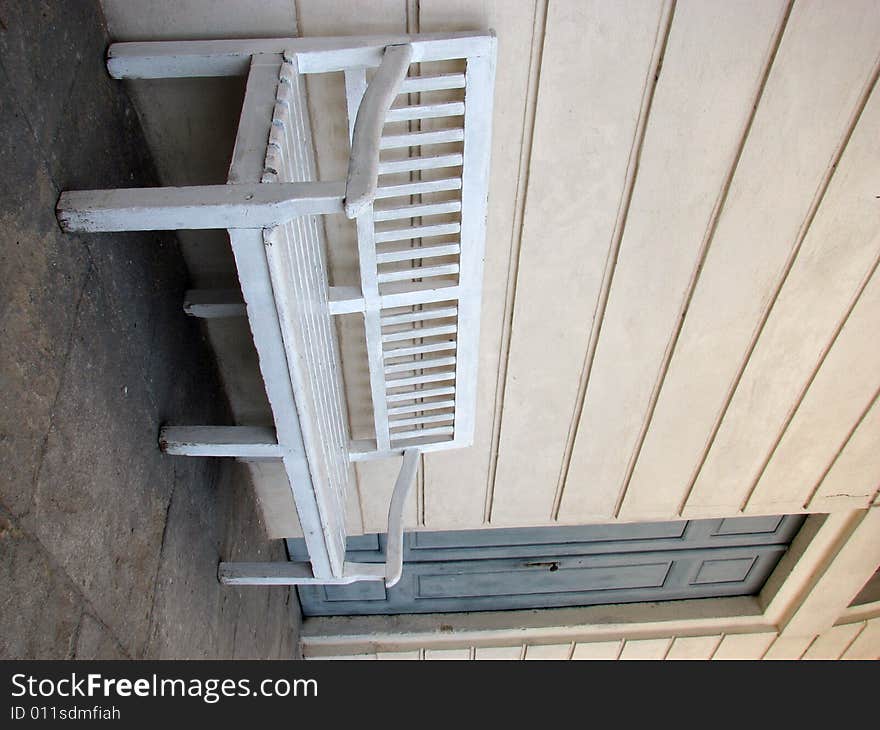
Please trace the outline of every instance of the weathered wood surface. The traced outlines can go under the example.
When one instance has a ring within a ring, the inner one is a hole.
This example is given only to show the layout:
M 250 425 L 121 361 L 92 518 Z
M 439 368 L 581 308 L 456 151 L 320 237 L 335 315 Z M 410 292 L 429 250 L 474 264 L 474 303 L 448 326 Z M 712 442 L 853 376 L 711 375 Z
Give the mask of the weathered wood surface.
M 410 44 L 387 46 L 384 53 L 382 62 L 361 98 L 353 128 L 345 197 L 345 214 L 353 220 L 375 199 L 379 170 L 379 156 L 382 131 L 389 109 L 394 99 L 398 95 L 401 82 L 408 72 L 413 50 Z
M 342 575 L 344 557 L 345 511 L 325 509 L 313 484 L 288 363 L 262 230 L 230 230 L 229 234 L 243 296 L 247 306 L 249 323 L 259 358 L 260 368 L 276 427 L 276 433 L 304 537 L 308 545 L 314 576 L 326 578 Z M 263 176 L 282 61 L 281 56 L 254 57 L 246 88 L 244 103 L 229 175 L 231 185 L 260 183 Z
M 416 524 L 439 529 L 617 519 L 634 520 L 729 515 L 744 507 L 757 513 L 859 507 L 875 498 L 877 461 L 873 444 L 876 392 L 867 361 L 844 378 L 829 370 L 838 356 L 851 308 L 876 259 L 877 211 L 871 191 L 878 123 L 874 87 L 880 43 L 880 14 L 875 3 L 743 3 L 652 4 L 524 3 L 501 14 L 497 3 L 420 3 L 419 22 L 405 27 L 439 31 L 492 26 L 498 31 L 499 54 L 488 236 L 473 450 L 426 456 Z M 388 479 L 377 466 L 364 510 L 382 519 Z M 405 26 L 399 3 L 373 3 L 398 29 Z M 442 178 L 417 178 L 391 186 L 414 194 Z M 395 135 L 434 131 L 423 118 L 419 127 L 395 129 Z M 329 31 L 334 7 L 311 30 Z M 453 78 L 455 69 L 430 68 L 430 76 Z M 427 105 L 414 94 L 400 109 Z M 834 402 L 834 420 L 823 417 Z
M 291 183 L 225 185 L 79 191 L 68 191 L 61 194 L 57 208 L 57 216 L 62 229 L 68 232 L 207 229 L 258 229 L 276 226 L 298 216 L 340 213 L 345 188 L 341 183 L 296 182 Z
M 246 308 L 239 290 L 209 289 L 190 289 L 185 292 L 183 307 L 185 313 L 193 317 L 209 319 L 246 316 Z
M 168 78 L 247 75 L 252 54 L 286 54 L 297 61 L 301 73 L 340 71 L 353 66 L 379 66 L 388 44 L 413 44 L 413 62 L 488 53 L 485 36 L 475 36 L 471 31 L 454 34 L 414 37 L 406 35 L 348 36 L 321 38 L 286 38 L 114 43 L 108 50 L 107 67 L 113 78 Z M 365 12 L 350 24 L 363 28 Z
M 202 426 L 180 427 L 167 426 L 160 429 L 159 438 L 159 446 L 162 451 L 171 455 L 252 458 L 280 458 L 282 451 L 278 444 L 274 429 L 263 427 L 233 426 Z

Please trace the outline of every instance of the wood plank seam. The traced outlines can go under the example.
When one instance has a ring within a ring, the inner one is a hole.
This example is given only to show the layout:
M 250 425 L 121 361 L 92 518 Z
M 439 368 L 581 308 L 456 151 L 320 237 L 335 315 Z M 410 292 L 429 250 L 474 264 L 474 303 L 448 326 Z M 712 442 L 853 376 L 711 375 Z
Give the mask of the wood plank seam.
M 692 474 L 684 495 L 678 506 L 677 514 L 681 515 L 688 501 L 712 447 L 744 373 L 777 298 L 796 259 L 802 243 L 808 234 L 810 226 L 818 211 L 826 192 L 875 85 L 880 71 L 880 56 L 877 63 L 863 90 L 847 125 L 846 131 L 834 152 L 800 228 L 776 286 L 771 294 L 744 354 L 743 358 L 709 434 L 701 456 Z M 749 492 L 750 497 L 757 480 Z
M 426 522 L 425 473 L 425 458 L 419 460 L 416 478 L 416 519 L 419 526 L 424 526 Z M 406 9 L 407 33 L 421 33 L 420 10 L 419 0 L 407 0 Z M 421 105 L 421 92 L 418 88 L 406 92 L 407 105 Z M 411 183 L 419 183 L 423 179 L 421 168 L 417 166 L 409 170 L 409 179 Z M 407 121 L 407 130 L 411 133 L 420 132 L 422 128 L 422 120 L 417 118 Z M 409 206 L 421 204 L 422 196 L 419 192 L 409 197 Z M 410 70 L 421 77 L 421 64 L 413 63 Z M 410 225 L 421 225 L 422 220 L 421 216 L 410 217 Z M 420 147 L 410 152 L 418 159 L 422 159 L 422 151 Z M 411 247 L 421 246 L 422 242 L 420 238 L 411 242 Z M 419 266 L 423 263 L 421 259 L 413 260 L 413 266 Z M 424 305 L 414 305 L 414 308 L 423 308 Z M 465 80 L 462 76 L 462 88 L 465 84 Z M 374 222 L 376 218 L 374 213 Z
M 877 271 L 880 258 L 878 256 L 860 283 L 827 343 L 823 349 L 808 379 L 803 386 L 794 402 L 751 484 L 747 493 L 740 506 L 741 511 L 747 507 L 763 475 L 776 452 L 788 428 L 794 419 L 809 390 L 834 346 L 867 286 Z M 866 415 L 876 395 L 870 400 L 843 443 L 839 447 L 834 458 L 823 473 L 827 474 L 837 457 L 843 449 L 846 442 Z
M 618 518 L 647 434 L 651 426 L 654 413 L 691 303 L 729 193 L 752 128 L 756 114 L 762 98 L 792 10 L 794 0 L 790 0 L 780 19 L 754 98 L 732 161 L 710 216 L 705 233 L 698 252 L 695 265 L 672 333 L 664 353 L 647 408 L 646 414 L 625 472 L 614 507 L 613 517 Z
M 628 213 L 638 175 L 638 171 L 656 88 L 658 83 L 675 13 L 676 0 L 669 0 L 660 15 L 654 49 L 647 70 L 638 119 L 631 148 L 615 221 L 590 330 L 576 398 L 571 417 L 549 517 L 554 521 L 558 520 L 577 434 L 579 429 L 594 359 L 596 352 L 622 240 L 624 235 Z
M 713 660 L 719 649 L 719 648 L 724 641 L 727 635 L 725 632 L 721 632 L 720 638 L 710 653 L 708 660 Z
M 862 412 L 840 445 L 833 457 L 828 464 L 805 500 L 802 509 L 807 509 L 824 482 L 829 473 L 845 450 L 850 441 L 856 432 L 860 427 L 876 403 L 880 402 L 880 387 L 875 392 Z M 851 496 L 855 495 L 841 494 L 833 494 L 826 497 Z
M 493 410 L 491 423 L 490 452 L 486 483 L 483 516 L 483 524 L 488 525 L 491 520 L 492 506 L 497 469 L 507 372 L 510 350 L 516 287 L 523 230 L 523 220 L 527 194 L 535 118 L 546 27 L 548 0 L 541 0 L 535 4 L 531 42 L 529 50 L 529 64 L 527 92 L 523 110 L 523 121 L 514 205 L 514 219 L 511 232 L 504 305 L 498 363 L 498 369 L 493 396 Z
M 845 656 L 848 651 L 862 634 L 865 630 L 867 626 L 867 622 L 863 621 L 859 629 L 847 643 L 846 645 L 840 653 L 835 659 L 838 660 Z

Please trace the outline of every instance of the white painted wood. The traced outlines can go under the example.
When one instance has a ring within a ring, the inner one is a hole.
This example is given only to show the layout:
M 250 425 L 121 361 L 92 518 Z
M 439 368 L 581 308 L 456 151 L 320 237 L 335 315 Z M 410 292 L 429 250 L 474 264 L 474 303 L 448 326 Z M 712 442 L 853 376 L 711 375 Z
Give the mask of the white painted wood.
M 446 386 L 437 388 L 413 390 L 391 394 L 387 396 L 388 403 L 407 401 L 416 398 L 425 398 L 452 395 L 456 394 L 454 386 Z
M 812 583 L 817 570 L 822 570 L 833 557 L 838 548 L 851 534 L 857 520 L 857 512 L 839 512 L 826 515 L 809 515 L 761 590 L 759 599 L 767 621 L 775 626 L 780 625 L 792 615 Z
M 341 314 L 360 313 L 364 311 L 364 300 L 361 294 L 361 289 L 354 287 L 329 287 L 329 308 L 331 314 Z
M 495 39 L 491 38 L 491 52 L 484 57 L 469 59 L 466 69 L 464 151 L 460 242 L 461 246 L 459 284 L 462 293 L 459 302 L 456 378 L 455 438 L 463 447 L 472 445 L 474 438 L 481 320 L 480 316 L 486 233 L 487 207 L 491 145 L 491 125 L 483 121 L 492 118 L 496 58 Z
M 777 636 L 776 632 L 760 632 L 758 633 L 728 634 L 724 636 L 711 658 L 715 660 L 755 660 L 763 658 L 768 649 L 774 642 Z
M 880 600 L 874 600 L 863 603 L 852 604 L 846 608 L 839 618 L 837 624 L 851 623 L 873 619 L 880 616 Z M 869 584 L 875 582 L 875 578 L 869 579 Z M 862 588 L 867 588 L 868 584 Z
M 736 161 L 785 10 L 782 0 L 758 3 L 740 0 L 721 4 L 697 3 L 677 4 L 641 145 L 638 171 L 618 234 L 619 246 L 607 296 L 594 351 L 587 356 L 583 408 L 575 417 L 576 430 L 559 509 L 559 520 L 570 523 L 614 518 L 623 499 L 632 462 L 637 452 L 657 381 L 681 318 L 720 197 Z M 698 68 L 700 84 L 684 83 Z
M 282 455 L 315 575 L 330 578 L 340 570 L 344 552 L 338 545 L 330 558 L 332 547 L 327 546 L 302 441 L 302 436 L 285 356 L 278 316 L 275 305 L 261 231 L 239 231 L 230 233 L 231 241 L 244 297 L 248 307 L 249 322 L 260 361 L 260 367 L 276 426 L 277 437 L 283 450 Z M 344 523 L 344 515 L 337 515 L 340 524 Z M 336 573 L 330 566 L 334 564 L 338 566 Z
M 451 275 L 458 274 L 460 269 L 459 264 L 446 264 L 434 266 L 420 266 L 398 270 L 388 271 L 379 273 L 377 279 L 380 284 L 384 283 L 402 281 L 408 281 L 419 278 L 444 277 Z
M 676 637 L 665 657 L 666 660 L 704 660 L 711 659 L 717 648 L 722 638 L 720 635 L 706 635 L 708 636 Z
M 880 508 L 874 507 L 854 512 L 852 516 L 853 525 L 843 544 L 838 543 L 828 559 L 816 568 L 813 581 L 792 612 L 782 625 L 784 636 L 813 637 L 831 628 L 880 565 Z
M 361 283 L 364 301 L 364 326 L 372 402 L 374 431 L 378 451 L 387 451 L 390 447 L 390 439 L 388 435 L 386 389 L 384 374 L 383 340 L 381 333 L 381 322 L 378 273 L 372 216 L 372 204 L 357 219 L 358 246 Z
M 458 661 L 470 659 L 470 649 L 426 649 L 424 652 L 424 660 L 445 660 Z
M 344 72 L 345 84 L 346 108 L 349 127 L 349 140 L 353 141 L 357 112 L 367 88 L 366 71 L 365 67 L 357 67 L 349 69 Z
M 383 327 L 387 326 L 439 319 L 455 317 L 457 314 L 457 307 L 453 306 L 433 309 L 424 309 L 409 313 L 383 316 L 380 321 Z
M 743 597 L 732 599 L 715 599 L 561 609 L 444 614 L 441 621 L 449 628 L 439 633 L 437 615 L 378 616 L 310 619 L 302 627 L 302 645 L 306 657 L 322 651 L 347 653 L 346 649 L 379 643 L 397 650 L 418 647 L 457 646 L 466 645 L 501 646 L 525 642 L 532 644 L 569 642 L 618 641 L 623 638 L 667 637 L 696 635 L 702 633 L 731 633 L 754 630 L 761 625 L 761 615 L 753 598 Z
M 315 496 L 328 530 L 334 530 L 328 539 L 345 544 L 345 521 L 338 518 L 345 514 L 349 495 L 355 487 L 355 476 L 348 457 L 348 416 L 339 375 L 341 368 L 335 329 L 331 320 L 323 228 L 315 216 L 290 221 L 282 226 L 265 230 L 263 234 L 276 304 L 284 334 L 284 345 Z M 266 154 L 266 171 L 282 182 L 314 181 L 316 174 L 312 140 L 303 80 L 290 63 L 281 66 L 272 123 L 272 132 Z
M 313 576 L 311 564 L 306 562 L 287 561 L 283 562 L 220 562 L 218 570 L 218 579 L 225 585 L 345 585 L 361 581 L 377 581 L 384 580 L 384 565 L 380 564 L 354 563 L 346 562 L 341 576 L 335 577 Z
M 429 415 L 422 415 L 410 418 L 398 419 L 393 419 L 388 422 L 392 429 L 410 426 L 437 423 L 451 422 L 454 417 L 453 413 L 449 413 Z
M 475 647 L 474 659 L 479 660 L 518 660 L 522 658 L 523 646 L 506 646 L 504 647 Z
M 569 658 L 572 648 L 572 644 L 547 644 L 543 645 L 530 645 L 526 647 L 525 660 L 564 660 Z
M 61 194 L 57 208 L 57 216 L 62 229 L 68 232 L 77 232 L 238 228 L 259 228 L 275 226 L 297 216 L 341 212 L 344 189 L 340 183 L 309 183 L 230 185 L 79 191 L 68 191 Z
M 213 319 L 246 316 L 246 309 L 239 290 L 232 290 L 190 289 L 185 292 L 183 308 L 186 314 L 197 318 Z
M 516 275 L 519 234 L 531 158 L 532 129 L 542 57 L 549 48 L 544 35 L 548 3 L 523 0 L 513 3 L 502 0 L 419 0 L 419 29 L 438 33 L 463 27 L 494 28 L 498 39 L 492 127 L 491 160 L 482 289 L 479 359 L 477 371 L 474 446 L 424 457 L 424 519 L 427 529 L 456 529 L 460 526 L 479 527 L 485 522 L 490 468 L 497 454 L 497 443 L 493 438 L 496 414 L 501 408 L 499 380 L 503 383 L 508 328 Z M 442 69 L 432 68 L 431 72 L 459 72 L 460 65 L 450 64 Z M 548 225 L 557 202 L 546 201 Z M 460 92 L 449 91 L 442 98 L 460 99 Z M 421 100 L 441 98 L 440 94 L 424 95 Z M 578 69 L 585 58 L 582 49 Z M 543 73 L 556 74 L 548 66 Z
M 389 122 L 446 117 L 464 116 L 465 107 L 462 102 L 450 102 L 448 103 L 413 105 L 393 108 L 388 110 L 385 119 L 385 123 Z
M 735 380 L 772 294 L 809 214 L 875 60 L 878 40 L 875 3 L 852 3 L 846 12 L 822 2 L 795 2 L 718 222 L 684 322 L 629 487 L 621 515 L 632 519 L 671 514 L 684 502 Z M 761 432 L 763 424 L 751 421 L 745 430 L 732 429 L 728 437 L 719 432 L 684 514 L 731 514 L 742 502 L 741 481 L 749 481 L 744 464 L 763 455 L 760 447 L 749 446 L 751 432 Z M 813 53 L 818 44 L 828 53 L 820 59 Z M 744 424 L 739 418 L 729 426 Z
M 414 651 L 406 652 L 377 652 L 377 659 L 382 660 L 421 660 L 421 653 L 418 649 Z
M 342 70 L 351 66 L 380 66 L 387 45 L 408 44 L 412 46 L 412 64 L 456 58 L 481 57 L 492 53 L 495 39 L 494 34 L 489 32 L 476 34 L 471 32 L 442 34 L 419 34 L 415 36 L 387 37 L 383 45 L 378 45 L 375 40 L 366 39 L 362 42 L 357 39 L 339 39 L 339 48 L 326 47 L 307 50 L 295 50 L 296 59 L 304 73 L 323 73 Z
M 425 238 L 450 234 L 456 234 L 460 232 L 460 224 L 456 222 L 400 228 L 396 228 L 376 231 L 374 239 L 377 244 L 396 241 L 405 241 L 420 238 Z
M 803 655 L 802 660 L 838 660 L 863 629 L 862 623 L 835 626 L 818 636 Z
M 455 400 L 442 400 L 431 402 L 419 402 L 404 406 L 390 407 L 388 409 L 389 416 L 402 415 L 417 412 L 423 412 L 427 411 L 449 409 L 454 407 Z
M 375 222 L 406 219 L 459 212 L 461 209 L 461 202 L 457 200 L 440 203 L 411 205 L 396 208 L 374 209 L 374 218 Z M 411 158 L 405 161 L 411 161 Z
M 422 157 L 411 157 L 400 160 L 391 160 L 379 163 L 379 175 L 388 174 L 462 166 L 463 156 L 457 152 L 453 154 Z M 375 219 L 380 220 L 377 214 Z
M 848 648 L 841 658 L 847 660 L 872 660 L 880 658 L 880 618 L 874 618 L 867 621 L 862 631 Z
M 456 361 L 455 357 L 442 357 L 444 358 L 425 359 L 393 364 L 385 366 L 384 371 L 386 375 L 395 373 L 408 372 L 431 368 L 444 367 L 455 365 Z
M 360 294 L 325 291 L 302 310 L 308 322 L 296 320 L 301 297 L 316 281 L 320 285 L 321 255 L 307 250 L 314 232 L 313 219 L 285 222 L 280 218 L 255 222 L 266 229 L 263 238 L 278 320 L 292 381 L 295 405 L 307 417 L 299 423 L 301 444 L 314 486 L 340 477 L 340 470 L 328 456 L 338 442 L 316 446 L 315 432 L 338 435 L 333 420 L 338 409 L 310 408 L 302 403 L 331 401 L 339 387 L 331 369 L 318 374 L 325 363 L 316 354 L 320 348 L 331 346 L 321 319 L 336 313 L 364 312 L 368 332 L 373 331 L 372 366 L 374 393 L 382 391 L 374 406 L 377 453 L 391 453 L 385 409 L 386 389 L 408 388 L 433 382 L 447 373 L 417 374 L 426 368 L 460 366 L 457 356 L 432 358 L 414 368 L 395 361 L 388 364 L 392 371 L 417 373 L 413 378 L 399 378 L 387 388 L 381 376 L 386 354 L 381 346 L 380 308 L 412 307 L 434 302 L 459 300 L 463 294 L 472 298 L 479 312 L 482 258 L 476 287 L 465 289 L 455 276 L 461 273 L 459 263 L 446 263 L 403 271 L 393 266 L 373 275 L 374 287 L 362 286 Z M 246 187 L 258 179 L 262 186 L 281 186 L 314 180 L 311 176 L 290 175 L 302 163 L 296 161 L 306 134 L 307 118 L 296 106 L 300 74 L 345 69 L 349 109 L 368 110 L 363 93 L 366 66 L 378 66 L 387 48 L 370 39 L 355 41 L 352 49 L 339 42 L 324 40 L 311 44 L 294 41 L 272 51 L 266 42 L 157 44 L 114 48 L 112 64 L 140 63 L 150 76 L 243 73 L 243 63 L 250 59 L 250 80 L 255 89 L 257 76 L 266 90 L 275 85 L 276 99 L 270 94 L 251 98 L 245 113 L 256 119 L 272 119 L 268 131 L 259 123 L 241 124 L 227 186 L 215 191 L 221 196 L 250 195 Z M 488 161 L 488 142 L 491 125 L 491 84 L 483 83 L 476 71 L 489 63 L 494 70 L 495 41 L 491 34 L 458 34 L 450 38 L 444 34 L 433 38 L 419 37 L 412 57 L 415 63 L 437 60 L 462 59 L 458 66 L 468 68 L 465 74 L 448 74 L 407 82 L 407 90 L 467 88 L 470 74 L 476 78 L 473 91 L 466 91 L 464 101 L 395 106 L 389 121 L 461 119 L 470 132 L 435 129 L 413 136 L 391 135 L 384 144 L 423 144 L 467 140 L 462 152 L 416 158 L 386 169 L 390 173 L 461 167 L 467 181 L 468 158 L 474 160 L 470 180 L 480 173 L 480 154 Z M 379 231 L 380 245 L 457 233 L 460 224 L 441 222 L 392 231 Z M 325 493 L 318 486 L 315 503 L 325 538 L 338 542 L 342 532 L 327 523 L 327 515 L 334 512 L 340 499 L 337 488 Z M 444 180 L 426 180 L 407 190 L 385 185 L 384 196 L 458 191 L 463 187 L 461 177 Z M 419 428 L 417 437 L 406 431 L 396 438 L 420 442 L 433 436 L 444 448 L 455 434 L 452 426 L 435 429 Z M 457 240 L 416 254 L 420 260 L 438 257 L 468 258 Z M 469 206 L 473 195 L 464 195 L 464 200 L 430 203 L 417 214 L 444 215 Z M 416 260 L 412 254 L 403 252 L 403 245 L 386 245 L 382 249 L 387 264 Z M 432 416 L 414 410 L 404 428 L 447 421 L 435 408 Z M 472 214 L 485 219 L 485 184 L 477 192 L 482 201 Z M 414 342 L 407 347 L 421 348 L 425 332 L 406 335 Z M 252 170 L 259 151 L 265 151 L 265 170 Z M 226 219 L 219 223 L 230 229 L 245 223 Z M 375 249 L 372 265 L 361 257 L 361 269 L 375 269 Z M 399 347 L 389 347 L 389 358 L 400 357 Z M 411 400 L 434 388 L 418 388 L 418 395 L 407 395 Z M 462 317 L 463 309 L 457 304 L 452 318 Z M 297 256 L 309 263 L 299 270 L 296 265 Z M 481 117 L 475 98 L 489 112 Z M 446 343 L 428 343 L 447 353 Z M 448 394 L 456 397 L 459 388 L 451 384 Z M 378 293 L 379 276 L 387 287 Z M 387 220 L 407 220 L 398 213 Z M 302 324 L 302 336 L 293 324 Z M 466 406 L 456 401 L 456 411 Z M 261 187 L 257 191 L 261 196 L 268 187 Z M 433 277 L 438 281 L 414 281 Z M 278 78 L 271 79 L 274 66 Z M 440 317 L 425 315 L 426 320 Z M 447 380 L 455 382 L 457 374 Z
M 339 0 L 322 0 L 322 2 L 301 4 L 297 7 L 297 29 L 304 36 L 329 36 L 341 34 L 403 34 L 407 31 L 406 8 L 397 0 L 369 0 L 364 12 L 352 13 L 349 5 Z M 349 130 L 343 119 L 348 100 L 339 74 L 323 74 L 307 77 L 309 104 L 316 122 L 324 118 L 334 120 L 332 124 L 321 124 L 321 133 L 314 137 L 318 166 L 325 179 L 344 179 L 347 171 L 349 147 Z M 369 378 L 365 377 L 365 359 L 363 321 L 358 316 L 337 319 L 351 426 L 359 437 L 373 434 L 374 425 Z M 386 530 L 388 505 L 399 465 L 394 459 L 356 466 L 359 493 L 365 498 L 359 508 L 366 524 L 376 531 Z M 328 261 L 334 284 L 361 286 L 358 277 L 358 249 L 355 228 L 344 215 L 324 217 L 328 246 Z M 416 526 L 415 498 L 407 511 L 407 527 Z M 352 127 L 356 114 L 356 109 L 349 120 Z
M 382 136 L 380 142 L 380 149 L 385 150 L 406 147 L 414 147 L 463 141 L 466 133 L 460 127 L 435 131 L 416 132 L 398 135 Z
M 517 262 L 516 295 L 512 307 L 512 328 L 502 390 L 497 464 L 487 500 L 491 525 L 551 523 L 554 497 L 583 368 L 590 329 L 627 172 L 646 82 L 658 60 L 663 4 L 611 4 L 600 1 L 552 3 L 548 6 L 528 174 L 528 183 Z M 577 83 L 572 83 L 571 68 L 579 68 Z M 590 62 L 584 64 L 584 49 L 588 47 Z M 585 129 L 602 130 L 595 134 L 584 134 Z
M 395 185 L 380 185 L 376 191 L 375 199 L 404 197 L 425 194 L 435 192 L 442 192 L 461 189 L 461 178 L 457 177 L 447 178 Z
M 260 367 L 276 426 L 276 433 L 315 575 L 324 578 L 341 575 L 344 556 L 344 514 L 321 514 L 312 481 L 293 391 L 262 233 L 258 230 L 232 230 L 230 237 L 243 295 L 248 308 L 249 322 L 259 357 Z M 229 178 L 230 182 L 241 184 L 258 183 L 262 177 L 280 72 L 281 59 L 255 57 L 249 75 Z
M 421 339 L 438 336 L 457 334 L 458 330 L 458 325 L 441 325 L 437 326 L 418 328 L 411 328 L 399 331 L 388 333 L 382 335 L 382 342 L 385 343 L 406 341 L 416 339 Z M 390 350 L 385 353 L 395 352 L 397 357 L 402 353 L 398 350 Z
M 390 106 L 397 95 L 400 84 L 407 73 L 414 49 L 410 44 L 388 46 L 384 52 L 382 62 L 368 86 L 357 108 L 357 114 L 352 135 L 352 143 L 345 194 L 345 214 L 352 219 L 363 213 L 366 207 L 372 203 L 375 196 L 379 170 L 379 151 L 383 125 Z
M 452 350 L 456 350 L 456 340 L 448 340 L 446 341 L 410 346 L 389 348 L 384 351 L 384 355 L 385 359 L 424 354 Z
M 390 282 L 384 285 L 380 301 L 383 309 L 390 309 L 405 306 L 410 306 L 458 299 L 460 290 L 456 279 L 443 277 L 432 277 L 422 281 Z
M 398 443 L 402 441 L 419 438 L 439 436 L 449 436 L 453 435 L 454 431 L 453 427 L 440 427 L 416 429 L 405 431 L 395 431 L 391 433 L 391 442 Z
M 571 657 L 572 660 L 616 660 L 618 657 L 622 648 L 622 642 L 618 639 L 617 641 L 579 642 L 575 645 L 574 651 Z
M 285 38 L 191 41 L 130 42 L 111 44 L 108 53 L 107 67 L 113 78 L 166 78 L 247 75 L 250 56 L 260 54 L 286 54 L 297 63 L 302 73 L 319 73 L 344 70 L 352 66 L 379 67 L 386 47 L 393 44 L 413 44 L 413 63 L 425 61 L 485 54 L 491 37 L 485 34 L 455 33 L 417 36 L 393 35 L 365 37 Z M 444 79 L 432 83 L 456 83 L 457 80 Z M 446 85 L 433 88 L 451 88 Z
M 402 94 L 418 93 L 429 91 L 454 89 L 465 87 L 465 76 L 461 73 L 450 73 L 448 74 L 441 74 L 418 76 L 411 76 L 403 80 L 400 90 Z
M 386 385 L 388 389 L 445 381 L 451 380 L 455 381 L 455 370 L 447 370 L 438 372 L 429 373 L 413 376 L 390 378 L 386 380 Z
M 274 429 L 262 427 L 232 426 L 203 426 L 181 427 L 165 426 L 160 429 L 159 438 L 159 446 L 162 451 L 170 455 L 257 458 L 280 458 L 282 451 L 278 444 Z
M 766 660 L 783 661 L 797 660 L 801 658 L 815 637 L 809 636 L 793 636 L 779 635 L 771 645 L 762 658 Z
M 844 509 L 855 509 L 869 506 L 880 485 L 880 399 L 875 401 L 848 439 L 821 480 L 807 506 L 811 511 L 822 512 Z
M 459 447 L 450 436 L 427 435 L 394 441 L 389 449 L 385 451 L 378 451 L 375 440 L 369 439 L 351 441 L 349 455 L 350 461 L 363 467 L 376 465 L 382 467 L 379 472 L 387 475 L 387 467 L 381 462 L 397 457 L 401 457 L 405 450 L 412 448 L 417 448 L 424 454 L 443 451 L 448 451 Z M 377 531 L 386 529 L 386 515 L 384 514 L 379 518 L 374 519 L 369 522 Z
M 749 498 L 745 511 L 758 512 L 780 508 L 800 509 L 807 502 L 812 489 L 844 445 L 850 432 L 859 422 L 866 409 L 872 404 L 880 386 L 880 350 L 874 341 L 875 334 L 880 328 L 880 275 L 875 271 L 839 334 L 778 442 L 770 445 L 774 449 Z
M 385 584 L 387 588 L 391 588 L 398 583 L 402 575 L 403 565 L 403 554 L 404 510 L 407 499 L 412 490 L 416 480 L 416 475 L 421 456 L 417 447 L 404 451 L 401 469 L 397 479 L 389 506 L 386 551 L 385 576 Z
M 671 645 L 672 638 L 662 638 L 660 639 L 628 639 L 624 641 L 623 648 L 619 656 L 619 660 L 659 660 L 664 658 Z

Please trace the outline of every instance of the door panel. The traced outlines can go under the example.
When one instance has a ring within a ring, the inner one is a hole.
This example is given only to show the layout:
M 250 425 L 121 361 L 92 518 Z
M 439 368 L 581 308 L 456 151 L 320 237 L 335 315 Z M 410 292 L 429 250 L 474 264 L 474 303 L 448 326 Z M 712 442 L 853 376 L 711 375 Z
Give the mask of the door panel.
M 389 591 L 381 583 L 367 582 L 344 586 L 305 586 L 298 588 L 304 615 L 348 615 L 475 611 L 591 605 L 756 594 L 803 522 L 802 516 L 791 516 L 572 527 L 410 533 L 405 536 L 403 579 Z M 349 538 L 347 559 L 362 562 L 384 561 L 385 534 Z M 308 559 L 301 540 L 288 540 L 289 550 L 294 561 Z

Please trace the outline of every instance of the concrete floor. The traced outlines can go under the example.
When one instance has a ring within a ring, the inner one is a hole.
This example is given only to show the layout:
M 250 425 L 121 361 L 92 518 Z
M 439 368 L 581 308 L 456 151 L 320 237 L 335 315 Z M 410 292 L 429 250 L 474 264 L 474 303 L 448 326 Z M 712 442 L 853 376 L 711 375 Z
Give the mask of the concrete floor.
M 188 278 L 174 233 L 64 235 L 57 227 L 53 209 L 61 190 L 158 184 L 138 120 L 121 84 L 108 78 L 102 62 L 108 38 L 97 1 L 0 1 L 0 390 L 0 658 L 292 658 L 297 652 L 300 612 L 295 593 L 287 588 L 223 588 L 215 579 L 219 559 L 284 559 L 282 542 L 267 540 L 243 469 L 232 461 L 164 457 L 155 446 L 160 423 L 221 424 L 232 422 L 214 361 L 199 325 L 180 310 Z

